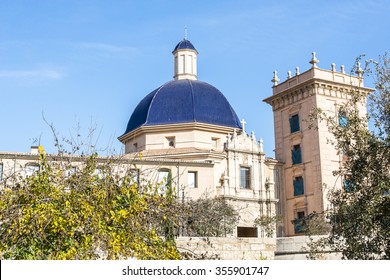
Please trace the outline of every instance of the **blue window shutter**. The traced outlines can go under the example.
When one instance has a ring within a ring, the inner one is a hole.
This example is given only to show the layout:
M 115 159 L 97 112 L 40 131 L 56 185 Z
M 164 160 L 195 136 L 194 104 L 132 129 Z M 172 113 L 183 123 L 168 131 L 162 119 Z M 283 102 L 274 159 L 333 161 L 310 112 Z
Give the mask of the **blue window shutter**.
M 348 124 L 348 118 L 345 112 L 341 111 L 339 111 L 338 116 L 338 123 L 340 127 L 346 127 Z
M 294 225 L 294 230 L 295 234 L 304 232 L 305 220 L 305 213 L 301 211 L 299 212 L 297 212 L 297 218 L 293 221 Z
M 351 179 L 347 178 L 344 178 L 343 183 L 345 193 L 346 192 L 353 192 L 355 188 L 353 183 Z
M 296 114 L 296 115 L 291 116 L 290 120 L 289 118 L 290 126 L 290 133 L 292 133 L 296 132 L 300 130 L 299 119 L 299 115 Z
M 294 230 L 295 234 L 300 233 L 304 232 L 303 231 L 303 221 L 301 220 L 297 220 L 296 222 L 295 220 L 294 226 Z
M 292 154 L 292 163 L 294 164 L 298 164 L 302 163 L 302 161 L 301 150 L 300 145 L 296 145 L 293 147 Z
M 304 187 L 303 178 L 301 177 L 296 177 L 294 181 L 293 180 L 294 192 L 294 196 L 303 195 L 304 193 Z

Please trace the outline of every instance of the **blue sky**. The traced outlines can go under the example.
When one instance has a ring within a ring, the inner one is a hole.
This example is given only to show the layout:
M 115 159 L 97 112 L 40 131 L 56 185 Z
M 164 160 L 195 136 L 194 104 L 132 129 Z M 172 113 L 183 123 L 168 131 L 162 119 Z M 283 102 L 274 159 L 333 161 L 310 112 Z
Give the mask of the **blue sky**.
M 272 94 L 272 71 L 277 70 L 281 79 L 285 81 L 288 70 L 294 71 L 297 65 L 302 72 L 308 69 L 312 51 L 316 50 L 320 68 L 330 69 L 331 63 L 336 63 L 337 70 L 342 63 L 350 70 L 357 56 L 365 53 L 367 58 L 375 58 L 389 50 L 390 4 L 386 1 L 331 0 L 325 1 L 175 1 L 155 0 L 151 1 L 43 0 L 0 0 L 0 120 L 1 128 L 0 151 L 12 151 L 27 152 L 36 138 L 50 152 L 55 152 L 52 135 L 42 116 L 52 123 L 60 134 L 68 136 L 80 123 L 82 137 L 86 137 L 90 126 L 97 126 L 96 135 L 99 147 L 111 146 L 119 152 L 123 146 L 116 138 L 124 132 L 129 118 L 136 105 L 145 95 L 173 77 L 173 58 L 171 52 L 184 35 L 184 27 L 188 26 L 188 38 L 198 50 L 198 78 L 215 86 L 225 95 L 240 118 L 246 119 L 248 132 L 255 131 L 255 135 L 263 137 L 267 156 L 273 156 L 274 145 L 272 109 L 261 101 Z

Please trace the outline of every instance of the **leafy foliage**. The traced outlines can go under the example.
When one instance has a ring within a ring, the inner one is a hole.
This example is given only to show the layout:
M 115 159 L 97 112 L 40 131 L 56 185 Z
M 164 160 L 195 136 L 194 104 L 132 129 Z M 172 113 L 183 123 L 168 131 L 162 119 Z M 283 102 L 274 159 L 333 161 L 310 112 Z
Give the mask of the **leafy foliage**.
M 153 185 L 141 192 L 133 181 L 131 172 L 121 177 L 111 170 L 115 167 L 107 161 L 102 167 L 102 174 L 95 174 L 98 163 L 95 155 L 88 157 L 83 163 L 78 166 L 78 171 L 68 177 L 64 173 L 63 162 L 55 164 L 47 160 L 44 154 L 40 156 L 40 171 L 33 176 L 21 179 L 14 185 L 3 184 L 0 196 L 0 250 L 1 258 L 14 259 L 122 259 L 130 258 L 145 259 L 179 259 L 180 256 L 174 244 L 158 235 L 154 225 L 149 222 L 151 217 L 155 219 L 164 211 L 164 216 L 169 215 L 169 200 L 166 196 L 162 196 L 153 191 Z
M 238 221 L 238 213 L 222 199 L 203 198 L 183 203 L 176 198 L 172 183 L 172 175 L 169 171 L 166 181 L 155 185 L 149 182 L 141 188 L 138 183 L 139 178 L 134 177 L 134 166 L 112 157 L 99 158 L 96 153 L 89 156 L 47 156 L 40 146 L 39 171 L 27 178 L 16 174 L 0 183 L 0 259 L 125 259 L 129 258 L 144 259 L 173 259 L 186 258 L 186 254 L 180 254 L 176 247 L 175 236 L 182 235 L 207 237 L 225 236 L 233 231 Z M 125 175 L 118 171 L 126 169 Z M 165 189 L 164 195 L 160 189 Z
M 266 237 L 272 237 L 275 235 L 276 229 L 277 224 L 281 223 L 282 217 L 277 215 L 270 216 L 266 215 L 263 215 L 258 217 L 255 220 L 255 226 L 259 226 L 264 230 Z
M 182 205 L 182 209 L 181 213 L 183 213 L 180 218 L 183 229 L 188 236 L 215 237 L 221 237 L 232 233 L 238 222 L 239 218 L 238 212 L 222 198 L 206 198 L 197 199 L 199 200 L 190 201 Z
M 308 236 L 319 235 L 324 235 L 329 233 L 331 229 L 330 225 L 327 221 L 328 218 L 323 214 L 325 213 L 318 213 L 314 212 L 300 219 L 295 219 L 291 221 L 294 224 L 299 224 L 302 233 L 303 233 Z

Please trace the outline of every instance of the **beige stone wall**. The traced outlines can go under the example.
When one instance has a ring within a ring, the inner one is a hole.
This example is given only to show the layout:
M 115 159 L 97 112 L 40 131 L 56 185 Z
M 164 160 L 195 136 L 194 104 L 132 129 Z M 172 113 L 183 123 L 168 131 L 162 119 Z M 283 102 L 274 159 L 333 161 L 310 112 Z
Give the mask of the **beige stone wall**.
M 308 236 L 295 236 L 293 237 L 282 237 L 276 239 L 276 243 L 275 260 L 308 260 L 308 245 L 311 241 Z M 341 260 L 341 254 L 324 249 L 321 253 L 318 254 L 316 259 L 331 260 Z M 314 236 L 312 241 L 317 241 L 321 238 L 327 237 L 325 236 Z
M 134 149 L 134 143 L 137 147 L 137 151 L 166 149 L 170 147 L 167 138 L 175 138 L 175 148 L 194 148 L 214 150 L 219 151 L 223 151 L 223 145 L 226 141 L 226 138 L 228 134 L 233 132 L 233 128 L 219 126 L 199 123 L 185 123 L 183 124 L 160 125 L 154 126 L 143 126 L 127 134 L 120 137 L 120 139 L 125 145 L 125 153 L 137 152 Z
M 297 212 L 302 211 L 309 213 L 314 211 L 318 212 L 322 212 L 322 205 L 320 157 L 320 151 L 318 143 L 319 137 L 317 131 L 308 128 L 309 123 L 303 120 L 308 119 L 311 110 L 315 105 L 315 99 L 312 95 L 291 106 L 288 106 L 279 111 L 275 112 L 275 118 L 278 123 L 279 128 L 275 130 L 277 159 L 284 162 L 284 168 L 281 195 L 285 205 L 284 206 L 285 211 L 282 214 L 285 226 L 285 235 L 290 235 L 294 234 L 294 229 L 291 221 L 296 218 Z M 304 183 L 304 194 L 299 196 L 294 196 L 293 179 L 298 176 L 302 176 Z M 298 144 L 301 146 L 302 164 L 293 165 L 291 151 L 293 146 Z M 294 133 L 290 133 L 289 119 L 293 114 L 298 114 L 300 121 L 300 131 Z
M 189 251 L 198 254 L 205 254 L 206 258 L 210 258 L 217 255 L 219 259 L 226 260 L 250 260 L 273 259 L 276 246 L 276 242 L 275 238 L 250 238 L 218 237 L 203 238 L 201 237 L 178 237 L 176 240 L 177 246 L 182 252 Z

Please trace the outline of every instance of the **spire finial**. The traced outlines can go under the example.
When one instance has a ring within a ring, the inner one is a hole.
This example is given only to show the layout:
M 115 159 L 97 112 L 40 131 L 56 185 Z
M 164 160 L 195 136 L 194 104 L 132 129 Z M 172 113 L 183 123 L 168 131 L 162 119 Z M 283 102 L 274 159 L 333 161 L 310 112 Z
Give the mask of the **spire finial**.
M 273 73 L 274 75 L 272 80 L 270 81 L 273 82 L 274 86 L 277 86 L 279 81 L 279 79 L 277 75 L 277 71 L 275 70 Z
M 313 65 L 313 68 L 317 68 L 317 63 L 321 62 L 316 58 L 316 52 L 312 52 L 312 58 L 310 62 L 309 63 Z
M 188 36 L 187 32 L 188 33 L 187 25 L 185 25 L 184 32 L 184 39 L 187 40 L 187 36 L 188 38 L 187 34 Z
M 361 63 L 359 62 L 358 61 L 357 65 L 356 69 L 357 68 L 355 72 L 359 77 L 361 77 L 364 71 L 363 70 L 361 67 Z
M 260 136 L 260 138 L 258 142 L 260 147 L 260 151 L 263 152 L 263 140 Z

